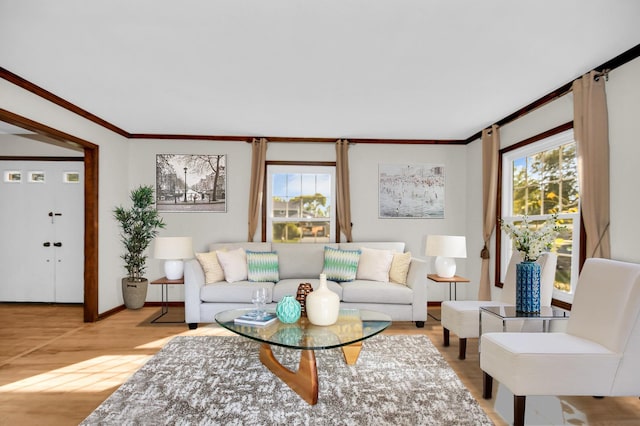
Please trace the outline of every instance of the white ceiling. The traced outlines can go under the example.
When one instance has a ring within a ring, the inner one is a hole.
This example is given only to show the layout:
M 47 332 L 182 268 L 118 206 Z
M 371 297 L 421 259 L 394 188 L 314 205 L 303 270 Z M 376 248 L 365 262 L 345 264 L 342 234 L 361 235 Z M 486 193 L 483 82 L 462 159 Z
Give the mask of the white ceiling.
M 421 139 L 463 139 L 640 43 L 640 0 L 317 0 L 0 0 L 0 66 L 131 133 Z

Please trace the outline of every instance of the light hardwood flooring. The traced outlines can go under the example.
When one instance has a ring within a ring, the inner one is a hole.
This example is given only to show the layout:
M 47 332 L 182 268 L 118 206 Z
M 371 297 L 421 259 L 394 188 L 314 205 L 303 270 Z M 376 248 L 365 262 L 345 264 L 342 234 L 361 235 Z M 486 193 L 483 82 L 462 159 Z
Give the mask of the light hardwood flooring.
M 188 330 L 185 324 L 149 324 L 158 312 L 158 307 L 148 307 L 138 310 L 125 310 L 96 323 L 83 323 L 81 306 L 0 304 L 0 425 L 77 425 L 172 337 L 178 335 L 228 334 L 218 327 L 200 327 L 196 330 Z M 494 400 L 485 401 L 481 398 L 482 380 L 477 351 L 477 339 L 469 339 L 466 361 L 457 360 L 458 347 L 457 338 L 452 335 L 451 346 L 447 348 L 442 347 L 442 329 L 439 322 L 430 317 L 424 329 L 418 329 L 411 323 L 395 322 L 385 334 L 424 334 L 428 336 L 496 425 L 506 424 L 494 411 Z M 589 397 L 568 397 L 560 399 L 568 409 L 580 411 L 587 420 L 580 422 L 572 421 L 565 424 L 614 425 L 640 425 L 640 400 L 634 397 L 596 399 Z M 182 307 L 171 307 L 169 315 L 162 320 L 180 319 L 183 314 Z M 429 308 L 430 313 L 439 318 L 439 308 Z

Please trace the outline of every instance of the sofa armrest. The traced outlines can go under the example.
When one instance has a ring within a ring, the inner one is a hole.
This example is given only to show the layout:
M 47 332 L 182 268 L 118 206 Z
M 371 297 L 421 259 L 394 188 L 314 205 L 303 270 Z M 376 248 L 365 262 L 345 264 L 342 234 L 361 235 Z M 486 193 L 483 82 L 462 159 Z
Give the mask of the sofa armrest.
M 426 321 L 427 317 L 427 282 L 428 264 L 425 260 L 414 258 L 412 258 L 407 276 L 407 286 L 413 289 L 413 321 Z
M 191 259 L 185 262 L 184 269 L 184 289 L 185 311 L 185 323 L 190 324 L 194 323 L 196 324 L 200 322 L 200 304 L 201 306 L 200 291 L 205 284 L 205 274 L 199 262 L 195 259 Z

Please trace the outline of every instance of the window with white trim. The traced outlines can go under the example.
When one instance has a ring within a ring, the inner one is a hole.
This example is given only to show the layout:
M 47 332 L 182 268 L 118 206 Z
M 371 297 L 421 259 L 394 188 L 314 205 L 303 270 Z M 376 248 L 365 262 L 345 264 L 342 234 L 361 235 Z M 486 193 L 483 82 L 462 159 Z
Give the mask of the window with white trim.
M 297 165 L 271 165 L 267 164 L 266 215 L 267 241 L 287 242 L 292 243 L 325 242 L 332 242 L 336 241 L 335 200 L 335 167 L 329 166 Z
M 572 128 L 511 151 L 502 153 L 502 220 L 518 224 L 525 215 L 534 223 L 541 223 L 556 213 L 564 229 L 557 238 L 552 251 L 557 254 L 558 260 L 553 297 L 554 298 L 571 304 L 579 272 L 580 238 L 580 212 L 576 147 Z M 508 236 L 502 231 L 501 242 L 501 277 L 504 281 L 507 265 L 513 251 L 512 245 Z

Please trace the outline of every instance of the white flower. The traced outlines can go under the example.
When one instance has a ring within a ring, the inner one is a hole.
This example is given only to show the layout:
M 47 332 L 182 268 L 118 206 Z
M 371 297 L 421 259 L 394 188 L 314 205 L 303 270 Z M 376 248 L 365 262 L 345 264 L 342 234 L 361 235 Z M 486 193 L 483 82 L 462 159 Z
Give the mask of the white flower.
M 557 215 L 553 215 L 552 217 L 546 220 L 543 224 L 536 228 L 529 221 L 527 216 L 524 216 L 522 221 L 517 226 L 512 223 L 508 223 L 501 220 L 501 229 L 505 231 L 513 241 L 516 250 L 520 252 L 523 256 L 525 261 L 536 261 L 542 253 L 551 249 L 558 234 L 564 227 L 557 225 Z

